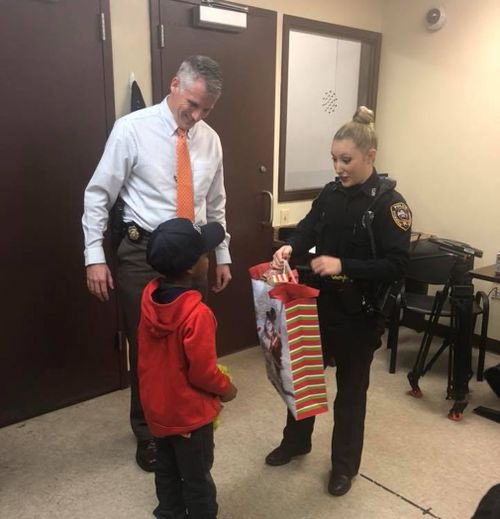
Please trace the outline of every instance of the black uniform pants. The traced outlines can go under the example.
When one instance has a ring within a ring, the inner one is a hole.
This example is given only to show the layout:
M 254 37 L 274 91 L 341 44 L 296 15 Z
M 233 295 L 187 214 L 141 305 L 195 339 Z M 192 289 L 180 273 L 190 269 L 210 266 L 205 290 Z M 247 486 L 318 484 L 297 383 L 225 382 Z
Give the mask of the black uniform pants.
M 318 311 L 325 364 L 333 355 L 336 365 L 337 392 L 334 403 L 334 426 L 331 444 L 331 452 L 332 472 L 352 477 L 358 473 L 363 445 L 366 404 L 366 397 L 369 384 L 370 367 L 375 349 L 380 346 L 380 339 L 383 329 L 378 319 L 368 317 L 361 312 L 348 313 L 336 293 L 322 293 L 318 299 Z M 282 447 L 290 452 L 307 450 L 311 445 L 311 438 L 314 426 L 315 417 L 296 421 L 289 411 L 283 434 Z

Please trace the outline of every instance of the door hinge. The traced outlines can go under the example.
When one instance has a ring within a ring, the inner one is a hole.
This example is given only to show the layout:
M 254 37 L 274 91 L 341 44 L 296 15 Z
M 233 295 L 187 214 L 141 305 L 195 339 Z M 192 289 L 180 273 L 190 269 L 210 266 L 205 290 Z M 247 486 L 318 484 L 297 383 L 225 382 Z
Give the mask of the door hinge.
M 105 15 L 104 13 L 100 13 L 100 27 L 101 39 L 102 41 L 106 41 L 106 22 Z
M 159 46 L 160 48 L 164 48 L 165 46 L 165 31 L 163 23 L 158 26 Z

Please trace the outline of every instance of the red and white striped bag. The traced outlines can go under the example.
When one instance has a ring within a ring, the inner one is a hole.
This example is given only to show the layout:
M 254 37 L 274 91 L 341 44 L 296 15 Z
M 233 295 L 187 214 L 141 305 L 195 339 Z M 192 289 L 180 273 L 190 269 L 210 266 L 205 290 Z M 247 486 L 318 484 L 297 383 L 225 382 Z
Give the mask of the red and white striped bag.
M 298 283 L 294 272 L 288 270 L 282 273 L 269 270 L 269 263 L 263 263 L 248 269 L 251 275 L 258 335 L 260 344 L 264 353 L 268 378 L 286 403 L 294 417 L 298 420 L 327 411 L 327 398 L 316 299 L 319 290 Z

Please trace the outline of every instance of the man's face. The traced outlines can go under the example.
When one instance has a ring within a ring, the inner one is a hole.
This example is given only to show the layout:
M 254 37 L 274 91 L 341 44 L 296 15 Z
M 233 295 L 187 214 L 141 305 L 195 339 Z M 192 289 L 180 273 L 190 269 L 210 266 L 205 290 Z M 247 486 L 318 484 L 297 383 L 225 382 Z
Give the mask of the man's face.
M 174 116 L 174 118 L 179 128 L 187 130 L 193 127 L 195 123 L 207 117 L 217 102 L 219 95 L 211 94 L 207 92 L 205 82 L 202 80 L 195 81 L 182 90 L 179 78 L 175 76 L 171 83 L 171 93 L 168 99 L 168 104 Z
M 364 183 L 370 176 L 373 170 L 373 163 L 375 158 L 376 150 L 372 148 L 366 153 L 362 153 L 351 139 L 345 139 L 341 140 L 333 140 L 331 152 L 335 170 L 343 186 L 348 187 Z

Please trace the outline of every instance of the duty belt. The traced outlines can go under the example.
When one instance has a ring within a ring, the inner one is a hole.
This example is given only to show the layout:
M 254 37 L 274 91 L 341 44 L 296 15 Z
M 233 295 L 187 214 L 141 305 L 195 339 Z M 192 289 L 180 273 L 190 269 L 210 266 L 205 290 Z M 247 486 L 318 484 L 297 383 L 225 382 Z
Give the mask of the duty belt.
M 343 275 L 332 275 L 326 277 L 327 282 L 336 283 L 334 284 L 340 283 L 338 284 L 347 283 L 352 283 L 352 279 L 347 276 Z
M 354 281 L 350 278 L 344 275 L 338 275 L 336 276 L 324 276 L 318 277 L 319 284 L 318 288 L 326 293 L 331 292 L 335 292 L 349 290 L 355 288 Z

